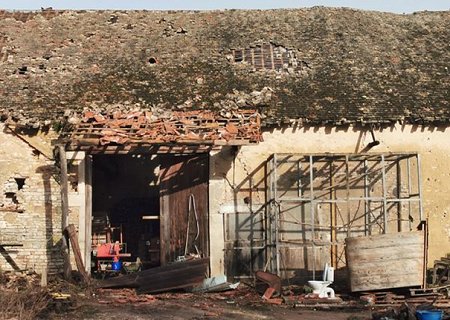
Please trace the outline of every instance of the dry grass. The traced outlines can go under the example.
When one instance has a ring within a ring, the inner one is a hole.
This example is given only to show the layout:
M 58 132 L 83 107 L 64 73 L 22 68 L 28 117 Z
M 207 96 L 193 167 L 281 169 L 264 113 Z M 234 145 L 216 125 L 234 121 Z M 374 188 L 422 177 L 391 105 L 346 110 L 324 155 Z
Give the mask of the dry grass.
M 38 318 L 47 310 L 52 299 L 47 289 L 39 287 L 39 279 L 37 275 L 29 275 L 9 273 L 0 273 L 0 319 L 11 319 L 30 320 Z
M 51 298 L 46 290 L 39 288 L 31 288 L 22 291 L 12 292 L 4 291 L 0 292 L 0 319 L 10 319 L 31 320 L 37 318 L 44 313 L 50 304 Z

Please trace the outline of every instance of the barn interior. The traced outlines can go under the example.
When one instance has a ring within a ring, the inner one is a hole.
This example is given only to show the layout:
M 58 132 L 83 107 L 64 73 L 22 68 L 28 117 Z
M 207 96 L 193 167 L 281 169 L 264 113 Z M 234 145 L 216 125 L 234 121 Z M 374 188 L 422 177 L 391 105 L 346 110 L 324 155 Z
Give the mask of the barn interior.
M 92 242 L 94 258 L 94 272 L 98 267 L 98 260 L 110 257 L 104 257 L 105 253 L 96 252 L 95 248 L 100 244 L 115 243 L 120 244 L 120 259 L 126 261 L 140 261 L 144 268 L 159 266 L 160 262 L 160 225 L 159 170 L 159 157 L 153 155 L 131 154 L 123 155 L 93 155 L 93 161 L 92 234 Z M 106 256 L 112 253 L 107 251 Z

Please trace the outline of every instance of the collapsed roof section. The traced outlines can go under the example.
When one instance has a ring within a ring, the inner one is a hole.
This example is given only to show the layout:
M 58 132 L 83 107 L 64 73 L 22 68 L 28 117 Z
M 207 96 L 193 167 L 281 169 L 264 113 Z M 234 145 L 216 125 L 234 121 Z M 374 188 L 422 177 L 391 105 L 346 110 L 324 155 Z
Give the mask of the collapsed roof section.
M 86 146 L 97 147 L 124 145 L 169 145 L 175 143 L 179 145 L 236 145 L 253 144 L 262 141 L 260 115 L 253 110 L 245 110 L 235 111 L 220 115 L 210 111 L 193 111 L 185 112 L 179 111 L 171 113 L 165 117 L 154 117 L 151 112 L 134 111 L 125 113 L 117 110 L 113 112 L 105 113 L 86 111 L 83 117 L 65 129 L 64 135 L 72 150 Z

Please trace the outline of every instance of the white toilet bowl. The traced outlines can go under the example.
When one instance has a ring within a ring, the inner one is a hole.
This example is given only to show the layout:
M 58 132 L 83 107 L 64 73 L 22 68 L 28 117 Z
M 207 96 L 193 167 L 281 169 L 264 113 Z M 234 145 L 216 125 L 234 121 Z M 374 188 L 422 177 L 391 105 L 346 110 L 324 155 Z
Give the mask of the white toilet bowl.
M 335 294 L 333 289 L 327 287 L 333 282 L 329 281 L 322 281 L 310 280 L 307 284 L 313 288 L 313 293 L 318 295 L 320 299 L 321 298 L 335 298 Z
M 334 268 L 328 266 L 328 263 L 326 263 L 323 275 L 323 281 L 313 280 L 308 281 L 308 285 L 312 287 L 313 289 L 313 293 L 318 295 L 320 299 L 321 298 L 335 298 L 335 294 L 333 289 L 328 287 L 329 285 L 333 283 L 334 279 Z

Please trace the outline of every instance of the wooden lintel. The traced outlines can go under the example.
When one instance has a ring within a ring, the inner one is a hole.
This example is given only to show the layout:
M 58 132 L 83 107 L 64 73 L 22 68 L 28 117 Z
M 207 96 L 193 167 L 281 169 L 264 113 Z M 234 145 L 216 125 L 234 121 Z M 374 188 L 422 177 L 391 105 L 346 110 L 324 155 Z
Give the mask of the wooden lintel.
M 176 145 L 172 146 L 168 145 L 123 145 L 113 146 L 109 145 L 101 146 L 82 146 L 70 145 L 67 150 L 76 151 L 82 151 L 86 152 L 90 154 L 126 154 L 130 153 L 149 154 L 183 154 L 206 153 L 213 151 L 219 150 L 221 146 L 205 145 Z
M 214 143 L 215 145 L 222 146 L 239 146 L 246 145 L 257 144 L 257 142 L 251 142 L 250 140 L 244 139 L 242 140 L 237 139 L 233 140 L 228 140 L 230 141 L 222 140 L 215 140 Z

